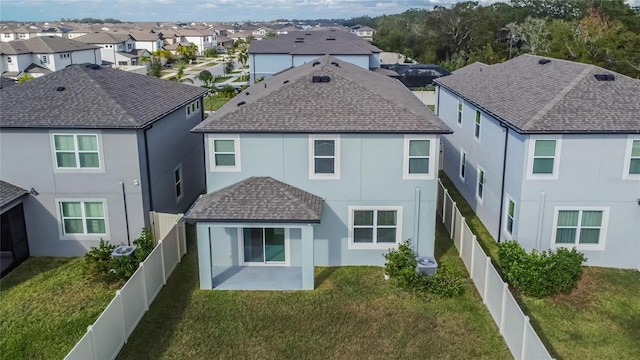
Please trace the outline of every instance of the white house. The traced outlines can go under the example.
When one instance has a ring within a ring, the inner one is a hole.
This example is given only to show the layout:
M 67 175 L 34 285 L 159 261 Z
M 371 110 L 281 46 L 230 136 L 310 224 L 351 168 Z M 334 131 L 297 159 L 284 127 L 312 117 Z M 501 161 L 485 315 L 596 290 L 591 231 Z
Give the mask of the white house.
M 115 65 L 139 65 L 139 57 L 135 50 L 135 41 L 133 37 L 127 33 L 118 34 L 103 32 L 95 32 L 75 38 L 75 40 L 98 46 L 100 49 L 103 62 Z

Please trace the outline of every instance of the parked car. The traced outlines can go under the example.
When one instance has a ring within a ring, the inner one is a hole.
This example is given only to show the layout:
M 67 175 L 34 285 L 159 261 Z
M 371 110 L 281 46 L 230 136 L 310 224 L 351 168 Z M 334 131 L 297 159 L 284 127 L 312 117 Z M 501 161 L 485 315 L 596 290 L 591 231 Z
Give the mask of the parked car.
M 408 88 L 413 90 L 417 88 L 424 87 L 432 84 L 434 79 L 451 74 L 450 72 L 434 64 L 395 64 L 389 67 L 398 73 L 398 79 Z

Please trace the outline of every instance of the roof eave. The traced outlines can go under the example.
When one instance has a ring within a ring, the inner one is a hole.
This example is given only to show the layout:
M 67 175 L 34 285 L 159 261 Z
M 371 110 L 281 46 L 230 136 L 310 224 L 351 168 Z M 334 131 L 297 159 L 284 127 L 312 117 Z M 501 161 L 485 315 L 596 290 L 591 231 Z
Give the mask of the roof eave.
M 222 223 L 266 223 L 289 224 L 317 224 L 321 223 L 321 219 L 243 219 L 233 218 L 225 219 L 219 218 L 197 217 L 188 217 L 188 216 L 184 218 L 189 222 L 199 222 Z
M 254 130 L 240 130 L 232 129 L 224 130 L 202 129 L 195 129 L 195 128 L 190 131 L 196 133 L 214 133 L 243 134 L 433 134 L 438 135 L 451 134 L 454 132 L 450 129 L 444 130 L 383 130 L 379 131 L 369 130 L 297 130 L 284 131 Z

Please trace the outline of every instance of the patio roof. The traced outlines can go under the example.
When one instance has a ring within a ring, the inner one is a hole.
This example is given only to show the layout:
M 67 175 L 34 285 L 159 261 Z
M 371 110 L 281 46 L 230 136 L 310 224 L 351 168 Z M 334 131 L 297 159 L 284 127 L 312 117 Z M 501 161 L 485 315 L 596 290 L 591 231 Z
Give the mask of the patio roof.
M 319 223 L 321 219 L 323 202 L 322 198 L 300 189 L 276 180 L 270 177 L 251 177 L 214 192 L 201 196 L 185 216 L 188 220 L 214 222 L 267 222 L 290 223 Z

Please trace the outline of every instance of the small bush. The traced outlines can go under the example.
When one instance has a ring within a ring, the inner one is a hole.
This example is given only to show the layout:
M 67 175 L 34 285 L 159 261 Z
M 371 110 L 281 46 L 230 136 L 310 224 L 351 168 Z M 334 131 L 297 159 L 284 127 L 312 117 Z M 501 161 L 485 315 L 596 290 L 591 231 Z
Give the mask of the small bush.
M 460 277 L 443 266 L 441 266 L 433 277 L 420 275 L 415 270 L 417 265 L 416 256 L 407 240 L 400 244 L 398 249 L 391 249 L 384 256 L 387 261 L 385 264 L 385 273 L 395 282 L 398 287 L 412 292 L 421 295 L 431 294 L 443 297 L 450 297 L 458 295 L 462 292 Z
M 544 297 L 561 293 L 568 293 L 575 288 L 582 275 L 582 265 L 586 260 L 585 255 L 573 249 L 559 248 L 555 251 L 540 251 L 532 250 L 529 254 L 515 241 L 506 241 L 499 244 L 498 251 L 499 261 L 508 282 L 524 294 L 535 297 Z
M 128 280 L 138 268 L 140 262 L 144 261 L 154 247 L 153 239 L 152 235 L 148 229 L 143 228 L 140 237 L 133 241 L 133 244 L 137 246 L 135 252 L 130 256 L 113 258 L 111 254 L 117 247 L 102 239 L 98 247 L 93 247 L 85 255 L 85 272 L 90 276 L 104 282 L 109 283 Z

